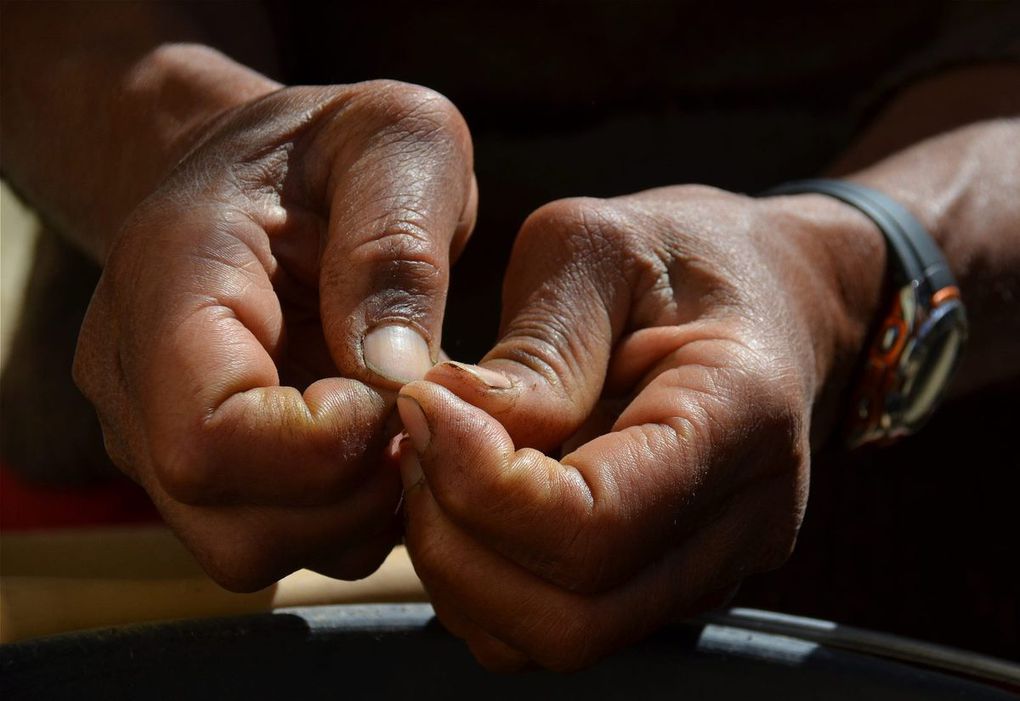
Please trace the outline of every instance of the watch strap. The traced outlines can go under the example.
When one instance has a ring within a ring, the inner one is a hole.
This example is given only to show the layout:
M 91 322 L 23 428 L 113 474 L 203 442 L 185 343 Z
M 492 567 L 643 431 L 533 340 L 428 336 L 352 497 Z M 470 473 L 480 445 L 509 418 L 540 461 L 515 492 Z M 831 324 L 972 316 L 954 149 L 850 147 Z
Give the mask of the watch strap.
M 875 443 L 886 443 L 916 431 L 933 412 L 948 385 L 967 334 L 966 315 L 955 280 L 942 253 L 924 227 L 905 207 L 883 193 L 856 183 L 825 179 L 809 179 L 782 184 L 763 194 L 767 196 L 816 193 L 827 195 L 853 206 L 871 219 L 881 231 L 888 244 L 888 262 L 895 284 L 889 307 L 877 320 L 876 327 L 861 359 L 856 381 L 850 394 L 849 410 L 843 434 L 850 448 Z
M 886 195 L 872 188 L 848 181 L 818 178 L 794 181 L 777 186 L 765 192 L 765 196 L 815 193 L 824 194 L 842 201 L 854 207 L 870 218 L 882 232 L 895 256 L 894 263 L 905 278 L 904 282 L 916 281 L 929 296 L 940 289 L 956 287 L 956 282 L 942 253 L 922 224 L 902 205 Z

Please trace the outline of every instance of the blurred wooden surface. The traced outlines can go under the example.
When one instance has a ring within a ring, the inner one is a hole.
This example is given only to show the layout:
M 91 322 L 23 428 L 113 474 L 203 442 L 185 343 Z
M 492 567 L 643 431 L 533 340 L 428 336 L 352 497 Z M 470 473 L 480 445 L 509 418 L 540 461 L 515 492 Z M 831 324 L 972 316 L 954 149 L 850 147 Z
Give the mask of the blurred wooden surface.
M 265 612 L 284 607 L 342 603 L 373 603 L 427 601 L 404 548 L 398 546 L 375 574 L 353 583 L 335 580 L 302 569 L 272 586 L 249 595 L 227 592 L 206 576 L 169 530 L 161 527 L 114 528 L 3 535 L 0 539 L 0 643 L 71 631 L 137 622 Z
M 234 594 L 223 589 L 205 575 L 180 543 L 167 528 L 153 526 L 58 530 L 0 535 L 0 643 L 76 630 L 145 621 L 244 614 L 267 611 L 288 606 L 339 603 L 376 603 L 427 600 L 404 549 L 396 548 L 380 569 L 368 578 L 355 582 L 338 581 L 307 571 L 299 571 L 268 588 L 252 594 Z M 0 182 L 0 304 L 0 365 L 7 365 L 26 294 L 39 253 L 40 227 L 37 218 Z M 50 388 L 41 394 L 78 400 L 70 379 L 69 362 L 53 362 L 50 371 L 67 391 Z M 77 303 L 83 311 L 89 295 L 81 294 Z M 21 381 L 7 373 L 4 383 Z M 79 446 L 73 446 L 75 455 L 81 453 Z M 33 414 L 31 405 L 23 413 Z M 68 357 L 74 344 L 68 343 Z

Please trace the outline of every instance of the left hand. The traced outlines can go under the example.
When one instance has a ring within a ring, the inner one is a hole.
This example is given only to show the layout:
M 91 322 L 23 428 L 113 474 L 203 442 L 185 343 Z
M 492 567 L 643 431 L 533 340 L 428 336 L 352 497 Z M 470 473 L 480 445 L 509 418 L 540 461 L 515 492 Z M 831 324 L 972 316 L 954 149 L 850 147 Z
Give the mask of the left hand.
M 501 340 L 477 367 L 445 362 L 402 390 L 398 407 L 410 438 L 401 445 L 408 551 L 441 619 L 491 669 L 517 668 L 531 661 L 559 671 L 580 668 L 669 621 L 722 603 L 746 575 L 780 566 L 793 549 L 808 493 L 810 434 L 821 440 L 831 431 L 835 402 L 859 353 L 882 286 L 884 243 L 869 221 L 848 206 L 814 195 L 757 200 L 704 187 L 682 186 L 608 200 L 565 200 L 542 207 L 523 224 L 506 277 Z M 564 453 L 559 461 L 533 448 Z
M 476 202 L 470 134 L 459 112 L 445 97 L 426 88 L 392 81 L 368 81 L 354 85 L 279 88 L 222 113 L 185 140 L 198 145 L 133 211 L 115 236 L 78 341 L 74 371 L 77 384 L 97 409 L 108 451 L 117 465 L 145 488 L 167 522 L 213 579 L 232 591 L 255 591 L 304 566 L 345 580 L 363 577 L 378 568 L 399 536 L 400 483 L 395 471 L 379 465 L 397 388 L 424 375 L 438 355 L 449 265 L 471 232 Z

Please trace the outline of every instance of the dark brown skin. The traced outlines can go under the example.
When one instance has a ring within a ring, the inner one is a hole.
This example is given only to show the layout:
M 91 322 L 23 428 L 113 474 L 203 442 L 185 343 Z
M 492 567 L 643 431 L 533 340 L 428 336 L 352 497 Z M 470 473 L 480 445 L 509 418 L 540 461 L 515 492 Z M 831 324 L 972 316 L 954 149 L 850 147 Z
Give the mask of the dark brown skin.
M 746 575 L 780 566 L 793 549 L 808 493 L 811 445 L 826 442 L 842 407 L 839 403 L 881 304 L 886 250 L 879 231 L 857 210 L 816 194 L 756 200 L 700 186 L 679 186 L 606 200 L 580 199 L 551 203 L 530 216 L 521 229 L 505 281 L 501 340 L 480 364 L 486 374 L 445 362 L 401 390 L 398 406 L 410 437 L 401 447 L 409 552 L 442 620 L 468 643 L 479 661 L 493 669 L 517 669 L 531 662 L 557 670 L 575 670 L 668 622 L 718 604 Z M 848 177 L 891 194 L 909 206 L 943 247 L 970 307 L 972 338 L 980 345 L 965 358 L 954 390 L 958 393 L 1017 378 L 1020 349 L 1020 205 L 1020 120 L 1013 118 L 974 123 L 922 141 Z M 894 109 L 879 138 L 895 142 L 903 125 Z M 1005 84 L 1020 87 L 1020 71 L 992 69 Z M 531 448 L 554 449 L 564 445 L 559 461 Z M 858 148 L 874 150 L 875 133 Z
M 303 566 L 342 578 L 362 578 L 377 567 L 400 537 L 400 476 L 380 464 L 396 389 L 423 374 L 438 358 L 449 266 L 473 228 L 476 200 L 470 137 L 459 112 L 444 97 L 423 87 L 383 81 L 321 88 L 283 88 L 204 46 L 167 45 L 135 55 L 114 44 L 109 53 L 86 42 L 66 82 L 90 85 L 92 102 L 108 105 L 110 123 L 86 119 L 91 106 L 62 98 L 60 85 L 33 80 L 27 65 L 43 60 L 37 39 L 54 15 L 21 5 L 5 10 L 4 167 L 17 186 L 105 266 L 80 335 L 73 375 L 97 409 L 109 454 L 121 469 L 145 487 L 163 515 L 214 579 L 234 590 L 256 590 Z M 395 327 L 404 343 L 395 348 L 373 333 Z M 69 6 L 63 22 L 99 22 Z M 63 162 L 63 140 L 80 150 Z M 95 124 L 86 136 L 69 128 Z M 53 132 L 76 136 L 55 142 Z M 50 57 L 55 72 L 66 63 Z
M 140 12 L 134 39 L 122 45 L 80 40 L 104 25 L 101 13 L 53 15 L 4 5 L 3 154 L 5 176 L 106 268 L 79 340 L 74 377 L 99 412 L 111 457 L 147 489 L 165 517 L 211 575 L 230 589 L 257 589 L 302 566 L 349 579 L 372 572 L 399 537 L 400 478 L 379 465 L 394 395 L 409 436 L 399 447 L 408 549 L 442 620 L 489 667 L 507 670 L 532 662 L 558 670 L 581 667 L 669 621 L 719 603 L 745 575 L 780 565 L 793 547 L 808 493 L 811 449 L 829 438 L 843 408 L 838 404 L 882 302 L 885 244 L 874 226 L 854 209 L 815 194 L 758 200 L 701 186 L 673 186 L 606 200 L 555 201 L 531 215 L 522 228 L 506 278 L 501 340 L 476 369 L 442 362 L 415 383 L 438 358 L 449 265 L 472 231 L 476 202 L 470 136 L 457 110 L 427 88 L 390 82 L 287 89 L 201 45 L 160 43 L 194 34 Z M 976 346 L 962 368 L 958 392 L 1016 378 L 1020 336 L 1016 297 L 1020 292 L 1020 123 L 1016 115 L 1017 68 L 990 67 L 906 93 L 837 169 L 902 201 L 935 234 L 961 283 Z M 372 352 L 371 331 L 393 324 L 424 339 L 375 349 L 406 350 L 415 362 Z M 918 119 L 931 101 L 968 110 L 939 109 L 943 122 Z M 990 88 L 967 97 L 976 80 Z M 38 41 L 43 25 L 55 44 Z
M 425 368 L 437 357 L 450 250 L 470 230 L 470 219 L 461 220 L 471 197 L 470 145 L 457 111 L 434 92 L 401 84 L 371 83 L 345 88 L 287 88 L 228 114 L 155 193 L 134 210 L 112 249 L 81 332 L 75 366 L 76 382 L 97 407 L 111 457 L 147 489 L 161 511 L 214 577 L 232 589 L 257 589 L 304 565 L 347 579 L 366 575 L 382 561 L 399 534 L 394 518 L 400 490 L 395 472 L 378 468 L 393 391 L 406 379 L 381 376 L 366 365 L 372 359 L 365 339 L 385 324 L 416 329 L 431 342 Z M 414 180 L 399 178 L 404 167 Z

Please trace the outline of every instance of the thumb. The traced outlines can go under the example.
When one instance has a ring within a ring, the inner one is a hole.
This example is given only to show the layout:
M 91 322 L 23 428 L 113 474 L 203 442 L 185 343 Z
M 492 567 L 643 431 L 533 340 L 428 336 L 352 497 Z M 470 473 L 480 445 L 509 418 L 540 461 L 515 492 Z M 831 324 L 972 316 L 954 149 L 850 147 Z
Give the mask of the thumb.
M 626 321 L 630 302 L 627 259 L 618 208 L 607 200 L 571 199 L 547 204 L 529 217 L 518 236 L 505 279 L 501 338 L 477 367 L 448 362 L 438 365 L 426 376 L 499 420 L 517 445 L 549 451 L 556 448 L 579 429 L 592 412 L 602 392 L 612 348 Z
M 438 357 L 452 248 L 459 251 L 473 226 L 477 195 L 473 177 L 470 135 L 461 115 L 450 102 L 430 89 L 398 83 L 366 83 L 320 138 L 330 138 L 330 129 L 339 135 L 331 170 L 325 177 L 330 217 L 320 264 L 320 311 L 327 345 L 340 373 L 373 385 L 393 389 L 424 375 Z

